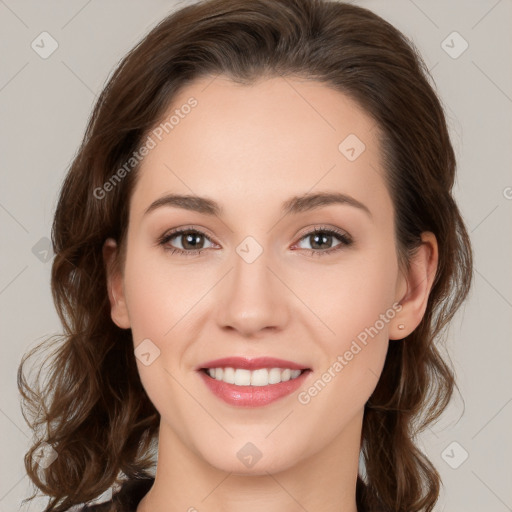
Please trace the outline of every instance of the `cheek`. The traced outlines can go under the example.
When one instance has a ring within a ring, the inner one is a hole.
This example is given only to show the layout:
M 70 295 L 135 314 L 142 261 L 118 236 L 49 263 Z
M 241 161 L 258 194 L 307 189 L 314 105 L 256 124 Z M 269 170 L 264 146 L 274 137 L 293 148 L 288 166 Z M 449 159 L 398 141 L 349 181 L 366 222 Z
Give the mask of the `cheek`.
M 135 345 L 142 338 L 155 338 L 163 341 L 170 338 L 178 325 L 189 314 L 193 314 L 193 309 L 198 300 L 207 290 L 207 286 L 204 275 L 200 272 L 191 272 L 184 267 L 166 265 L 165 255 L 156 251 L 146 251 L 141 248 L 134 247 L 126 262 L 125 273 L 125 291 Z
M 158 410 L 165 410 L 169 405 L 169 397 L 182 397 L 183 391 L 173 376 L 191 370 L 186 365 L 185 354 L 188 348 L 189 340 L 194 337 L 194 330 L 203 324 L 200 317 L 203 313 L 198 303 L 211 285 L 207 285 L 209 276 L 199 270 L 193 272 L 183 266 L 172 265 L 166 261 L 165 255 L 134 244 L 127 258 L 125 268 L 125 293 L 130 320 L 133 341 L 135 349 L 145 340 L 150 340 L 154 345 L 149 344 L 150 349 L 159 356 L 148 366 L 136 360 L 142 384 Z
M 201 295 L 194 285 L 189 282 L 191 276 L 174 268 L 171 273 L 165 263 L 165 259 L 134 245 L 126 260 L 125 271 L 125 292 L 134 346 L 137 354 L 137 347 L 144 342 L 150 355 L 150 362 L 146 366 L 140 357 L 136 360 L 141 381 L 150 399 L 160 413 L 165 417 L 171 410 L 177 419 L 188 397 L 179 383 L 183 379 L 178 376 L 180 363 L 186 347 L 184 331 L 188 318 L 194 311 L 192 307 Z
M 319 323 L 316 332 L 323 334 L 316 337 L 326 358 L 322 362 L 320 387 L 325 381 L 334 384 L 328 384 L 334 395 L 325 394 L 325 399 L 330 395 L 331 400 L 340 400 L 350 409 L 361 407 L 373 391 L 377 383 L 385 361 L 389 340 L 389 326 L 398 310 L 394 303 L 395 286 L 398 269 L 393 246 L 382 246 L 348 259 L 345 264 L 330 268 L 328 272 L 308 277 L 304 290 L 316 283 L 317 294 L 310 294 L 311 309 L 317 312 L 325 326 Z
M 381 246 L 351 254 L 337 264 L 303 271 L 295 286 L 298 295 L 307 299 L 307 305 L 324 324 L 322 339 L 337 340 L 337 348 L 341 349 L 346 342 L 354 338 L 366 328 L 373 326 L 381 317 L 380 315 L 394 316 L 393 306 L 398 268 L 393 247 Z M 378 322 L 379 329 L 386 335 L 388 323 L 382 324 Z

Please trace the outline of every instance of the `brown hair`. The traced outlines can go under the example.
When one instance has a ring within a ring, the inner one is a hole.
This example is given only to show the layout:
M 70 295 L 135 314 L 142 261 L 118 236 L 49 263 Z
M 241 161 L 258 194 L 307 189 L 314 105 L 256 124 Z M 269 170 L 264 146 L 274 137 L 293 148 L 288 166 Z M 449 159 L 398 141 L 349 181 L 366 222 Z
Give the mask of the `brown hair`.
M 388 187 L 394 203 L 397 251 L 401 267 L 406 267 L 423 231 L 433 231 L 439 244 L 439 264 L 424 316 L 419 326 L 404 340 L 391 342 L 381 378 L 365 409 L 361 444 L 366 471 L 358 481 L 358 506 L 381 506 L 397 512 L 431 511 L 439 495 L 440 477 L 431 462 L 415 445 L 414 436 L 439 416 L 449 402 L 455 386 L 453 372 L 441 356 L 436 344 L 445 327 L 468 294 L 472 277 L 472 254 L 468 235 L 451 191 L 455 177 L 455 159 L 440 101 L 429 82 L 427 69 L 411 42 L 385 20 L 365 9 L 344 3 L 318 0 L 212 0 L 184 7 L 163 20 L 121 62 L 96 102 L 79 150 L 64 181 L 54 219 L 52 237 L 55 255 L 51 278 L 53 298 L 64 329 L 49 357 L 46 382 L 30 386 L 22 370 L 27 360 L 41 348 L 42 344 L 24 356 L 19 367 L 18 382 L 31 428 L 43 432 L 25 456 L 26 471 L 36 486 L 52 498 L 44 512 L 62 512 L 74 504 L 89 501 L 125 477 L 135 478 L 147 475 L 153 463 L 149 450 L 158 430 L 160 417 L 141 385 L 134 357 L 131 331 L 118 328 L 111 320 L 102 250 L 105 239 L 112 236 L 124 248 L 129 203 L 138 165 L 99 200 L 96 193 L 129 158 L 166 111 L 177 92 L 193 80 L 203 76 L 223 74 L 240 83 L 252 83 L 261 76 L 293 76 L 309 78 L 327 84 L 352 98 L 375 120 L 381 134 L 381 146 Z M 54 447 L 59 457 L 45 469 L 33 461 L 33 454 L 45 442 Z

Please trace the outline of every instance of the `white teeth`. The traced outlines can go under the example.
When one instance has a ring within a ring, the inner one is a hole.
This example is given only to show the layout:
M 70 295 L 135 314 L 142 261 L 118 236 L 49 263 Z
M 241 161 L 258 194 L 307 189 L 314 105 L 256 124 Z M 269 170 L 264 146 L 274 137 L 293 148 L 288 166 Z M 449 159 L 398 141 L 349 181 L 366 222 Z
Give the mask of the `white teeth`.
M 235 372 L 235 380 L 234 384 L 237 385 L 242 386 L 246 386 L 250 385 L 251 381 L 251 372 L 250 370 L 242 369 L 237 369 Z
M 209 376 L 217 380 L 240 386 L 265 386 L 271 384 L 275 384 L 295 379 L 301 374 L 301 370 L 296 370 L 276 368 L 251 370 L 243 369 L 235 369 L 230 366 L 225 368 L 211 368 L 206 370 Z
M 264 386 L 268 384 L 269 382 L 269 376 L 268 378 L 269 373 L 268 370 L 264 369 L 258 369 L 251 372 L 251 385 L 256 386 Z
M 229 368 L 224 368 L 223 374 L 221 380 L 227 383 L 234 384 L 235 382 L 235 371 L 233 368 L 227 367 Z
M 269 384 L 275 384 L 281 382 L 281 369 L 277 368 L 274 368 L 270 370 L 269 375 Z

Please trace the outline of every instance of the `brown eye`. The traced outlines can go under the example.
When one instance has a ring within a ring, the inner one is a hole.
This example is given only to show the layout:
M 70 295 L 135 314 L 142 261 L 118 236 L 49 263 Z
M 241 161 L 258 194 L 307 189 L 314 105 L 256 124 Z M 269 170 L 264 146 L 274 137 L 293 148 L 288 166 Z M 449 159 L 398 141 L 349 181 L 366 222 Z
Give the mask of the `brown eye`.
M 213 245 L 208 237 L 203 233 L 197 230 L 187 229 L 182 230 L 177 230 L 168 234 L 163 236 L 159 241 L 159 245 L 163 246 L 165 250 L 171 251 L 171 253 L 196 254 L 209 247 L 204 247 L 204 244 L 207 242 Z
M 183 249 L 188 250 L 194 250 L 202 247 L 201 246 L 205 241 L 205 236 L 199 232 L 189 231 L 176 236 L 173 238 L 181 238 L 181 244 Z
M 300 248 L 308 251 L 313 254 L 326 254 L 340 250 L 344 247 L 351 245 L 353 242 L 351 238 L 344 233 L 335 231 L 331 229 L 316 228 L 316 229 L 305 235 L 301 238 L 297 245 Z M 300 244 L 304 241 L 308 243 L 310 247 L 301 247 Z

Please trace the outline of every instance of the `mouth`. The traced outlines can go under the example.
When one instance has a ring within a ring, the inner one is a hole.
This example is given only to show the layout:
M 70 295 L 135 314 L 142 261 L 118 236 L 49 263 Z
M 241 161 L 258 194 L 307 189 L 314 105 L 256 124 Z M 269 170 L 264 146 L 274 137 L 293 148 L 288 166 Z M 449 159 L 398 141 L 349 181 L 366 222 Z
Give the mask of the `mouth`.
M 290 394 L 303 384 L 306 377 L 311 373 L 312 369 L 290 361 L 267 357 L 252 359 L 233 357 L 211 361 L 202 365 L 196 369 L 205 383 L 212 393 L 225 402 L 231 405 L 250 407 L 257 407 L 266 405 Z

